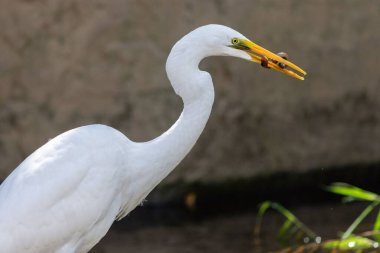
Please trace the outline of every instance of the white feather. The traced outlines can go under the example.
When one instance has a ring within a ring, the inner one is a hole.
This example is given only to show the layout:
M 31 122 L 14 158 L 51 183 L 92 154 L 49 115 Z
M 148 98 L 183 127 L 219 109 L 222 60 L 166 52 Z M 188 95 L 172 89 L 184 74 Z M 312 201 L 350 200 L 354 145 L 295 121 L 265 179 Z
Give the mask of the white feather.
M 214 98 L 213 84 L 209 74 L 198 69 L 199 62 L 205 57 L 215 55 L 227 55 L 250 59 L 246 53 L 228 47 L 232 37 L 245 37 L 228 27 L 217 25 L 209 25 L 197 29 L 182 38 L 173 48 L 169 56 L 166 67 L 169 78 L 177 94 L 181 96 L 184 102 L 184 109 L 178 121 L 167 131 L 152 141 L 141 143 L 135 143 L 113 128 L 101 125 L 92 125 L 80 127 L 64 133 L 51 140 L 33 153 L 15 169 L 0 187 L 0 251 L 8 253 L 81 253 L 88 252 L 106 233 L 115 219 L 121 219 L 138 205 L 158 183 L 172 171 L 190 150 L 203 130 L 210 114 Z

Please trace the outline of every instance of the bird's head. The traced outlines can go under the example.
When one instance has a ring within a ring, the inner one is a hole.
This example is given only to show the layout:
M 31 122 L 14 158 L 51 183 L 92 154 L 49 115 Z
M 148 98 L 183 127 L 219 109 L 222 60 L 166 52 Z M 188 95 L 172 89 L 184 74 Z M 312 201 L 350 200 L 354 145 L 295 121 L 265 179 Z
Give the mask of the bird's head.
M 273 69 L 298 79 L 303 80 L 306 72 L 296 65 L 285 58 L 287 57 L 282 57 L 256 44 L 238 32 L 226 26 L 212 24 L 198 28 L 184 37 L 189 37 L 186 41 L 191 41 L 191 45 L 185 45 L 186 50 L 191 50 L 191 48 L 196 48 L 202 52 L 202 57 L 207 56 L 218 55 L 231 56 L 240 58 L 258 63 L 269 69 Z

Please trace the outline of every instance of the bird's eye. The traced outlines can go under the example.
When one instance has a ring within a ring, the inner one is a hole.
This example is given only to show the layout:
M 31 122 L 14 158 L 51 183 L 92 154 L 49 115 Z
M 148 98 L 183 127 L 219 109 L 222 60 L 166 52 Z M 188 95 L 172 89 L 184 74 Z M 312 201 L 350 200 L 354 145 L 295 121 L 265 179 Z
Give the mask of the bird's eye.
M 239 44 L 239 39 L 237 38 L 232 38 L 231 41 L 232 44 L 235 45 Z

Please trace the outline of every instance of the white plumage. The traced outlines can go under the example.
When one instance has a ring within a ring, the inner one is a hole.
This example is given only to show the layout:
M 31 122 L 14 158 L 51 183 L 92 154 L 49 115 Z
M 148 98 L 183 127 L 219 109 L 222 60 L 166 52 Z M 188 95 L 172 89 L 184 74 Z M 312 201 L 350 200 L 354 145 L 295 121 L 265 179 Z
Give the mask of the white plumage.
M 0 186 L 0 252 L 13 253 L 86 253 L 106 234 L 114 220 L 122 218 L 137 206 L 160 181 L 168 175 L 192 148 L 205 126 L 212 108 L 214 93 L 211 77 L 208 73 L 198 69 L 199 62 L 207 56 L 220 55 L 233 56 L 256 61 L 252 53 L 246 48 L 233 47 L 231 43 L 232 38 L 239 38 L 243 41 L 248 41 L 243 35 L 227 27 L 219 25 L 208 25 L 199 28 L 188 34 L 175 44 L 168 58 L 166 66 L 167 74 L 176 93 L 183 98 L 184 106 L 183 112 L 175 124 L 167 131 L 152 141 L 137 143 L 131 141 L 119 131 L 105 125 L 89 125 L 70 130 L 54 138 L 38 149 L 22 162 Z

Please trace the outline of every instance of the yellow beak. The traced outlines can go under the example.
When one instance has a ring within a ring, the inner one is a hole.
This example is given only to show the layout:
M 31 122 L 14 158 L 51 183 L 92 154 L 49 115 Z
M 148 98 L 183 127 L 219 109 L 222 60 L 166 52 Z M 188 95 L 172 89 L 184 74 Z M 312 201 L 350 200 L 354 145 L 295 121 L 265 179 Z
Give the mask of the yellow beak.
M 232 47 L 243 50 L 249 54 L 254 62 L 261 64 L 263 59 L 267 59 L 267 68 L 274 69 L 278 71 L 298 79 L 300 80 L 304 80 L 304 77 L 307 73 L 302 69 L 296 65 L 289 61 L 279 56 L 260 46 L 254 43 L 249 40 L 241 39 L 237 45 L 233 45 Z M 284 68 L 279 66 L 279 63 L 282 63 L 282 66 L 287 66 Z

